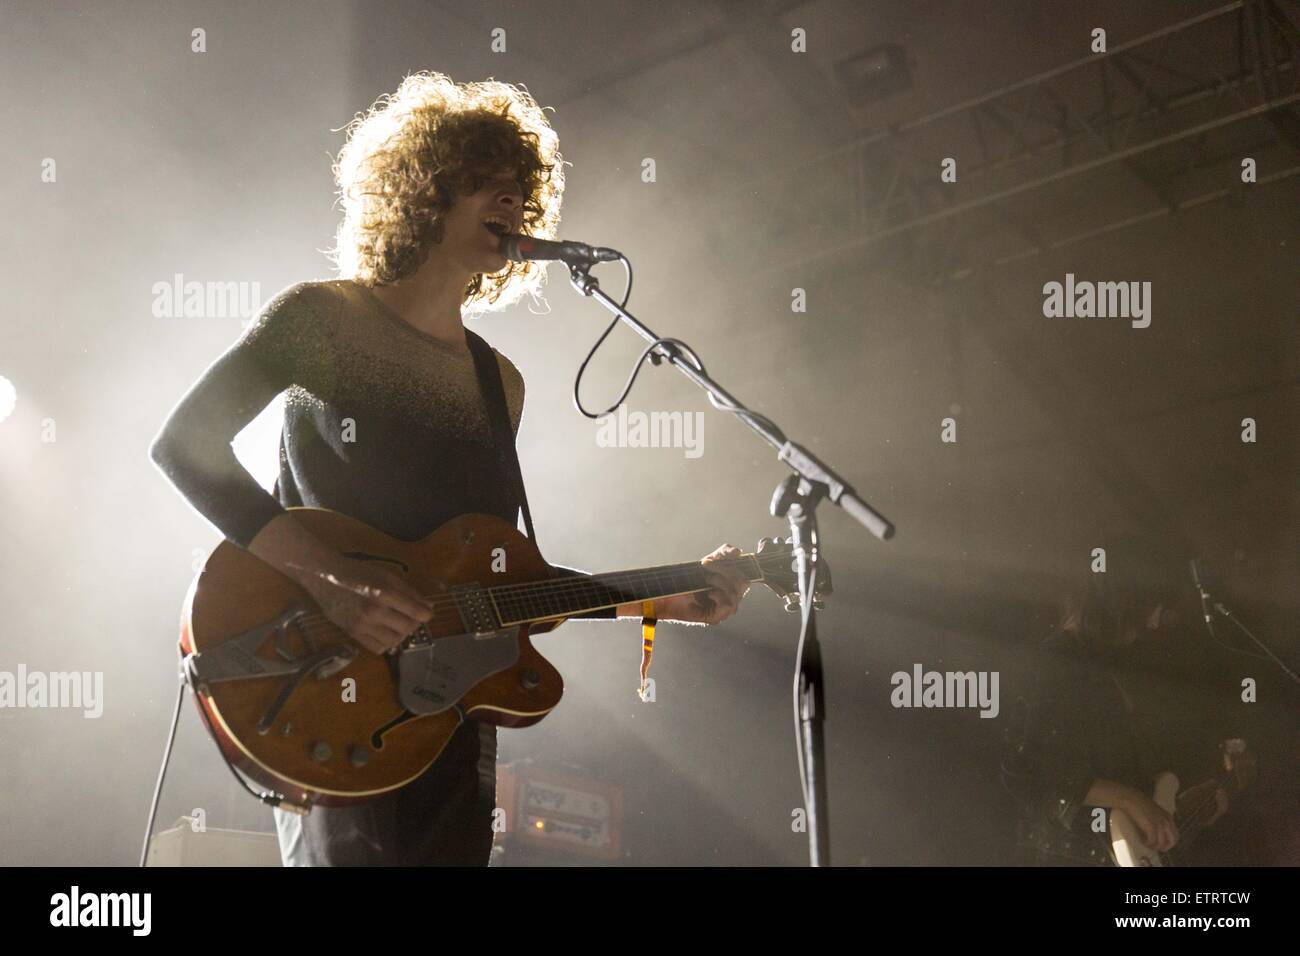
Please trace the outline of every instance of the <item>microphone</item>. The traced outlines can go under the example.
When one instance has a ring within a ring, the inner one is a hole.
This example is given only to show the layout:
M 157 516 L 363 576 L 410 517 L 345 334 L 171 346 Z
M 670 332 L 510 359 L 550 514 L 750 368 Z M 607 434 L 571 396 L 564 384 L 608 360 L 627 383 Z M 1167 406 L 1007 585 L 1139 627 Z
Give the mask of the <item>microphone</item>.
M 1212 639 L 1216 639 L 1210 605 L 1211 596 L 1201 580 L 1199 559 L 1192 559 L 1190 565 L 1193 581 L 1199 596 L 1205 623 Z
M 516 235 L 503 235 L 499 243 L 499 253 L 512 261 L 561 261 L 571 266 L 588 266 L 599 262 L 614 261 L 621 258 L 621 253 L 613 249 L 591 246 L 584 243 L 560 240 L 548 240 Z

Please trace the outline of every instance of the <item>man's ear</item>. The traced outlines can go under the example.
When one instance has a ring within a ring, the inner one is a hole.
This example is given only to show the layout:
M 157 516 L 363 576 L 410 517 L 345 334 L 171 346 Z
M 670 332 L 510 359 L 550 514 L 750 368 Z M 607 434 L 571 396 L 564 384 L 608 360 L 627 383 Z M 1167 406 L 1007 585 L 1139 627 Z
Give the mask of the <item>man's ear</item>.
M 1160 629 L 1161 621 L 1162 616 L 1165 610 L 1163 604 L 1157 604 L 1151 611 L 1147 617 L 1145 626 L 1149 630 L 1156 630 Z

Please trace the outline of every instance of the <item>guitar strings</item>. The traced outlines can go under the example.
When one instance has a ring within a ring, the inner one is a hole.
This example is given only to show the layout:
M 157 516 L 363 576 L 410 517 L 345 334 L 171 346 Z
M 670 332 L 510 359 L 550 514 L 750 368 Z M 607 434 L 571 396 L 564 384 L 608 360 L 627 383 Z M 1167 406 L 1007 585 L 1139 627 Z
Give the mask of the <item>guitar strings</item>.
M 1198 824 L 1202 822 L 1200 818 L 1201 812 L 1210 808 L 1213 803 L 1217 808 L 1217 796 L 1218 786 L 1212 791 L 1197 804 L 1187 811 L 1181 814 L 1187 823 Z
M 321 636 L 325 632 L 343 632 L 341 628 L 321 612 L 307 612 L 295 620 L 298 626 L 311 637 Z M 570 617 L 576 613 L 584 613 L 589 610 L 605 607 L 617 606 L 613 603 L 602 602 L 590 608 L 578 608 L 563 614 L 538 614 L 520 623 L 531 623 L 549 620 L 555 618 Z M 447 608 L 446 601 L 440 600 L 434 603 L 442 606 L 435 608 L 435 615 L 451 611 L 459 618 L 459 609 L 455 607 Z M 711 589 L 709 584 L 698 588 L 674 592 L 678 594 L 695 593 Z M 592 597 L 603 598 L 609 596 L 592 593 Z M 576 597 L 581 596 L 571 592 L 567 596 Z M 617 603 L 630 603 L 623 600 Z M 541 610 L 535 607 L 528 610 Z M 452 597 L 451 604 L 456 603 Z
M 637 581 L 645 580 L 654 583 L 663 583 L 655 580 L 680 571 L 696 571 L 705 570 L 714 565 L 738 565 L 747 563 L 757 556 L 746 555 L 741 557 L 720 559 L 707 565 L 693 564 L 670 565 L 644 571 L 624 572 L 560 579 L 497 585 L 484 589 L 505 600 L 517 600 L 524 604 L 530 599 L 540 600 L 547 597 L 601 596 L 601 590 L 612 592 L 618 590 L 603 583 L 609 579 L 637 575 Z M 422 595 L 434 608 L 436 613 L 448 607 L 460 611 L 456 595 Z M 710 589 L 707 585 L 697 590 Z
M 342 635 L 347 636 L 345 631 L 321 612 L 309 612 L 295 619 L 295 623 L 303 635 L 311 640 L 322 638 L 327 635 L 334 636 Z M 523 624 L 535 623 L 553 619 L 547 616 L 538 616 L 519 622 Z M 583 613 L 591 608 L 585 608 L 561 615 L 555 615 L 554 619 L 570 617 L 575 613 Z M 695 590 L 701 591 L 710 589 L 706 586 Z M 692 590 L 678 593 L 697 593 Z M 404 640 L 414 635 L 408 633 Z
M 520 610 L 546 610 L 539 607 L 527 608 L 522 605 L 540 604 L 542 598 L 557 597 L 576 598 L 586 596 L 598 598 L 608 597 L 615 590 L 602 583 L 608 579 L 635 575 L 642 580 L 658 578 L 681 571 L 707 570 L 707 566 L 695 563 L 662 566 L 644 571 L 616 572 L 587 577 L 498 585 L 487 590 L 494 592 L 511 592 L 502 596 L 503 600 L 514 600 L 521 605 Z M 341 628 L 320 611 L 312 611 L 297 618 L 296 623 L 305 634 L 313 638 L 332 631 L 343 632 Z M 435 615 L 449 611 L 460 615 L 456 595 L 439 595 L 428 598 Z M 749 554 L 734 558 L 722 558 L 709 565 L 736 565 L 754 562 L 762 566 L 760 555 Z M 705 585 L 681 593 L 695 593 L 710 589 L 710 585 Z M 536 621 L 548 620 L 540 615 L 529 620 Z M 570 616 L 560 613 L 557 617 Z M 602 602 L 601 606 L 613 606 Z

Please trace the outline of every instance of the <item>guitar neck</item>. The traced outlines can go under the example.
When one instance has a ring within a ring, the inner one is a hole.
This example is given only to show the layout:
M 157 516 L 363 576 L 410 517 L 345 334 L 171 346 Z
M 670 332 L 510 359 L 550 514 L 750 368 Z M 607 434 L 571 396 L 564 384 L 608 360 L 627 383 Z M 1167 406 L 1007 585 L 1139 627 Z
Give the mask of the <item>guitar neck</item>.
M 1208 794 L 1184 809 L 1180 807 L 1174 816 L 1180 835 L 1180 845 L 1186 847 L 1202 831 L 1217 812 L 1218 807 L 1214 789 L 1209 789 Z M 1231 774 L 1218 775 L 1200 786 L 1206 786 L 1212 782 L 1234 796 L 1241 791 Z
M 631 603 L 638 603 L 707 590 L 712 587 L 700 562 L 690 562 L 607 573 L 566 577 L 526 583 L 501 585 L 483 589 L 503 628 L 577 615 Z M 745 575 L 750 582 L 761 580 L 764 574 L 754 555 L 746 554 L 709 563 L 711 568 L 730 567 Z

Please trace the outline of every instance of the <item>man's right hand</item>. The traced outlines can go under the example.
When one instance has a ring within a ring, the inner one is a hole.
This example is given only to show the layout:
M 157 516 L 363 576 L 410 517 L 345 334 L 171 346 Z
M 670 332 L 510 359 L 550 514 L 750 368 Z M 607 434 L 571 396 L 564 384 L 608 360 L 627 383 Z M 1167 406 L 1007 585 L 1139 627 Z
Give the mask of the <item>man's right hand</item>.
M 325 616 L 366 649 L 376 654 L 382 654 L 395 647 L 433 616 L 433 605 L 401 576 L 388 568 L 341 558 L 314 573 L 300 574 L 299 579 L 318 604 Z
M 1136 789 L 1128 788 L 1128 792 L 1119 807 L 1130 815 L 1142 833 L 1144 842 L 1151 848 L 1163 854 L 1178 844 L 1179 835 L 1176 825 L 1171 815 L 1147 796 Z
M 380 655 L 396 646 L 432 616 L 432 605 L 411 585 L 391 568 L 346 558 L 335 548 L 315 536 L 296 520 L 290 509 L 270 520 L 249 543 L 249 552 L 299 583 L 315 600 L 326 617 L 367 650 Z

